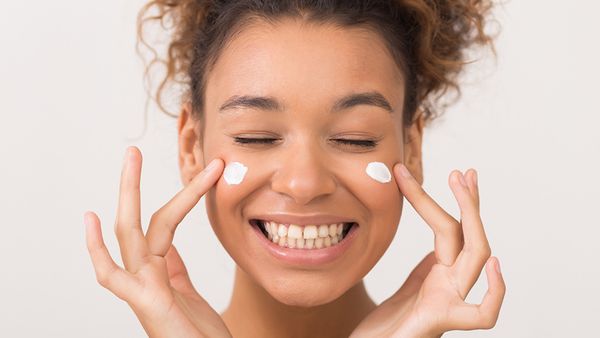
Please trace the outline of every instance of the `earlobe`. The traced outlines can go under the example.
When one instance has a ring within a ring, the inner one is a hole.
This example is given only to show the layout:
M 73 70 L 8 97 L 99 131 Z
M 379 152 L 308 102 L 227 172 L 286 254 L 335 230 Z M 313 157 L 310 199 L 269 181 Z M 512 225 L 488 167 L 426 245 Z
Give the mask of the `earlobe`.
M 182 106 L 181 112 L 178 118 L 178 141 L 179 151 L 178 162 L 180 169 L 180 176 L 183 184 L 186 185 L 204 168 L 204 163 L 202 149 L 200 142 L 201 138 L 199 134 L 199 121 L 193 117 L 190 103 L 187 103 Z
M 405 154 L 404 163 L 416 180 L 421 184 L 423 183 L 422 151 L 422 143 L 423 131 L 425 123 L 424 114 L 417 110 L 417 115 L 410 126 L 406 129 L 405 150 Z

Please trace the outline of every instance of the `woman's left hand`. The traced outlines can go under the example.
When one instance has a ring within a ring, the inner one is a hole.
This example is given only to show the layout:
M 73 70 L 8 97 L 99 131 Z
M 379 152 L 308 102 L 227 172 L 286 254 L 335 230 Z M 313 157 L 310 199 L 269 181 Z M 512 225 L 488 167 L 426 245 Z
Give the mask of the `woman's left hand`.
M 434 251 L 427 255 L 411 273 L 401 288 L 366 317 L 352 333 L 351 338 L 378 337 L 414 338 L 419 337 L 440 337 L 445 331 L 458 330 L 488 329 L 494 327 L 498 317 L 506 289 L 497 258 L 491 256 L 491 250 L 485 234 L 479 212 L 479 196 L 476 170 L 468 170 L 464 176 L 458 171 L 453 171 L 449 178 L 449 184 L 458 202 L 461 213 L 460 223 L 447 213 L 423 190 L 421 186 L 410 174 L 403 164 L 397 164 L 394 168 L 394 175 L 401 191 L 414 208 L 432 229 L 435 237 Z M 467 295 L 477 280 L 484 265 L 489 287 L 481 304 L 469 304 L 464 301 Z

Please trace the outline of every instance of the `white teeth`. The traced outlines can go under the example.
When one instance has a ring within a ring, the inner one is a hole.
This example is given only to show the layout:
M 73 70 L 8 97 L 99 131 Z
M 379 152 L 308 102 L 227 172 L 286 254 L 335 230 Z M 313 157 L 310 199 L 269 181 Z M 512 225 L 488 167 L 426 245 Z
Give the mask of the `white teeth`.
M 315 247 L 319 249 L 323 247 L 323 237 L 318 237 L 320 238 L 315 239 Z
M 304 239 L 314 239 L 318 237 L 317 227 L 314 225 L 309 225 L 304 227 L 304 231 L 303 235 Z
M 287 244 L 289 248 L 295 248 L 296 246 L 296 238 L 294 238 L 288 237 Z
M 320 225 L 318 229 L 318 233 L 319 237 L 327 237 L 329 236 L 329 232 L 328 227 L 327 225 Z
M 281 237 L 286 236 L 287 234 L 287 227 L 281 224 L 280 224 L 278 228 L 278 232 L 276 233 Z
M 337 224 L 330 224 L 329 227 L 329 236 L 331 237 L 335 237 L 336 235 L 337 228 Z
M 287 232 L 288 237 L 296 239 L 299 239 L 303 237 L 303 232 L 301 227 L 297 225 L 291 224 L 288 229 Z
M 301 249 L 319 249 L 329 247 L 337 244 L 342 241 L 342 234 L 344 227 L 343 223 L 301 226 L 294 224 L 285 225 L 272 222 L 264 222 L 263 224 L 267 234 L 267 238 L 274 243 L 282 247 L 296 248 Z

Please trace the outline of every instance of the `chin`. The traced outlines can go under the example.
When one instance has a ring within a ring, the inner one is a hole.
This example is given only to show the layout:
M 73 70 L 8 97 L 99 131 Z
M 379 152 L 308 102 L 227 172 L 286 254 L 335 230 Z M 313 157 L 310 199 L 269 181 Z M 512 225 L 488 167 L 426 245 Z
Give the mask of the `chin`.
M 277 287 L 273 290 L 266 290 L 276 301 L 286 305 L 307 308 L 319 306 L 332 302 L 339 298 L 342 294 L 332 294 L 325 289 L 317 290 L 313 289 L 300 291 L 286 288 Z
M 281 303 L 290 306 L 294 306 L 308 308 L 323 305 L 334 301 L 340 297 L 351 288 L 350 282 L 346 288 L 339 280 L 350 280 L 339 276 L 332 276 L 329 278 L 313 273 L 313 277 L 300 276 L 294 277 L 292 273 L 285 277 L 271 279 L 263 288 L 270 294 L 272 298 Z

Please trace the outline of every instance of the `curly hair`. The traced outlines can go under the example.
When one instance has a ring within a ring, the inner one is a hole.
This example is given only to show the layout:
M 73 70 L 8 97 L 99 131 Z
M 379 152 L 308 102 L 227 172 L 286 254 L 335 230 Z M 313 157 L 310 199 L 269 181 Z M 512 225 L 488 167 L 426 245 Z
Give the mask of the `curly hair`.
M 470 63 L 466 58 L 467 50 L 474 46 L 489 46 L 494 53 L 493 36 L 485 31 L 493 5 L 491 0 L 226 0 L 152 0 L 140 10 L 138 18 L 138 53 L 142 45 L 152 50 L 153 58 L 146 64 L 145 75 L 147 79 L 154 64 L 163 64 L 166 71 L 155 91 L 150 93 L 162 111 L 171 116 L 164 104 L 164 91 L 169 84 L 177 83 L 183 85 L 185 99 L 191 103 L 193 115 L 197 118 L 202 117 L 204 105 L 204 92 L 207 75 L 228 40 L 256 18 L 271 22 L 284 17 L 301 17 L 311 22 L 336 24 L 343 27 L 366 26 L 373 29 L 384 37 L 387 47 L 405 76 L 405 103 L 403 109 L 404 123 L 410 125 L 421 112 L 426 122 L 438 116 L 448 103 L 441 104 L 441 99 L 448 90 L 453 90 L 457 99 L 461 93 L 457 79 L 466 64 Z M 163 58 L 145 38 L 144 27 L 151 22 L 158 23 L 169 35 L 166 54 Z

